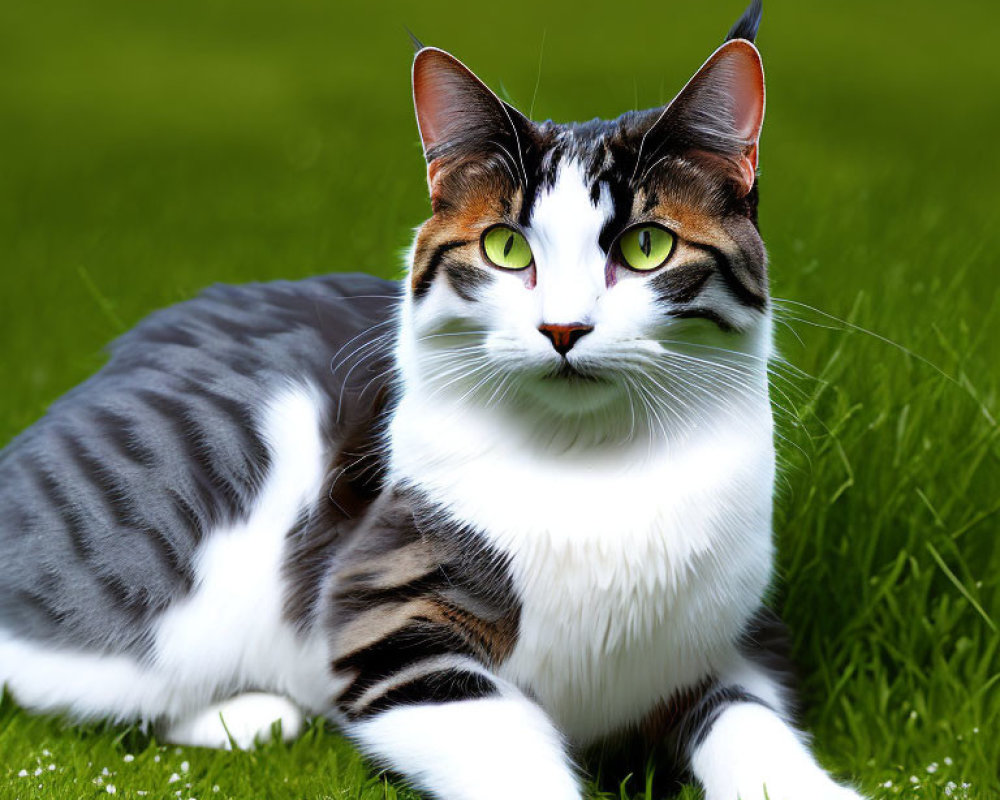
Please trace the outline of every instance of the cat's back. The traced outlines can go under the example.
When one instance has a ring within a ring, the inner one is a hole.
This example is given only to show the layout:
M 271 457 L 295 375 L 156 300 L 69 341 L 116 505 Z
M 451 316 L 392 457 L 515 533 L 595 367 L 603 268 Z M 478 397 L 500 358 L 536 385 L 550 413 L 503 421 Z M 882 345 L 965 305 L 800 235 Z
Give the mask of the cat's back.
M 196 578 L 195 556 L 205 536 L 247 515 L 272 469 L 272 451 L 263 428 L 270 402 L 284 391 L 309 391 L 323 407 L 319 420 L 325 436 L 334 438 L 338 405 L 365 402 L 364 388 L 387 366 L 391 329 L 399 296 L 399 284 L 363 275 L 335 275 L 301 281 L 213 287 L 192 300 L 155 312 L 112 345 L 110 361 L 96 374 L 53 404 L 46 415 L 13 441 L 0 456 L 0 632 L 78 649 L 139 654 L 149 646 L 149 621 L 190 590 Z

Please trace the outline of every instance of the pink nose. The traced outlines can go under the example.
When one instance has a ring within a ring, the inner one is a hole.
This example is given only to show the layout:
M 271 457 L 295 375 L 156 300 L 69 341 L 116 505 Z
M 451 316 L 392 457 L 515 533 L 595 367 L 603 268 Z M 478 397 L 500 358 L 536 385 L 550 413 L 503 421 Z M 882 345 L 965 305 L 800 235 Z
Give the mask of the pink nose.
M 593 330 L 593 326 L 577 323 L 569 324 L 544 324 L 539 326 L 538 330 L 551 341 L 554 348 L 560 355 L 565 356 L 580 339 Z

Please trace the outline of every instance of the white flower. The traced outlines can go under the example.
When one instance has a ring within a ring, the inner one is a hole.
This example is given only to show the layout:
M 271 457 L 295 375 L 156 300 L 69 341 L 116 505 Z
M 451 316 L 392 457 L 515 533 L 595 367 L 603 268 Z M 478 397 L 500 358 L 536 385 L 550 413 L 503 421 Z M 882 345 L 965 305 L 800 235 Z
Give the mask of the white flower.
M 127 763 L 130 763 L 134 761 L 135 757 L 133 754 L 125 754 L 123 757 L 123 761 Z
M 109 794 L 115 794 L 117 791 L 116 787 L 112 784 L 108 784 L 106 787 L 106 792 Z
M 27 770 L 23 769 L 19 771 L 18 776 L 21 777 L 27 777 L 29 774 Z
M 180 780 L 180 775 L 176 773 L 172 773 L 168 780 L 168 783 L 172 783 L 176 782 Z
M 184 772 L 188 772 L 190 768 L 189 762 L 187 761 L 183 761 L 180 766 L 181 771 Z

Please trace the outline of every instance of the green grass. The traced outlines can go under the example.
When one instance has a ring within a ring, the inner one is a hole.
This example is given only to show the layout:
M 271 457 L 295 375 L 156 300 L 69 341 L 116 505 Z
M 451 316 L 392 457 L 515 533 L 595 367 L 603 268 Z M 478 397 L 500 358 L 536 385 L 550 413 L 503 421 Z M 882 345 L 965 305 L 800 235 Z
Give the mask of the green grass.
M 1000 794 L 1000 637 L 1000 432 L 1000 296 L 997 289 L 1000 84 L 994 41 L 1000 13 L 987 2 L 819 3 L 768 0 L 761 41 L 770 85 L 763 148 L 761 226 L 769 247 L 774 294 L 832 313 L 845 324 L 793 303 L 781 304 L 780 348 L 792 368 L 775 367 L 783 466 L 777 504 L 780 576 L 773 598 L 794 628 L 810 727 L 823 762 L 880 798 L 994 797 Z M 296 277 L 340 269 L 397 275 L 410 230 L 427 212 L 423 171 L 408 95 L 409 46 L 401 25 L 456 54 L 537 117 L 588 118 L 667 100 L 708 53 L 740 10 L 738 2 L 594 5 L 554 2 L 380 4 L 378 14 L 355 2 L 79 2 L 0 5 L 0 441 L 8 440 L 101 363 L 101 346 L 153 308 L 184 298 L 211 282 Z M 371 773 L 338 735 L 316 728 L 295 744 L 236 754 L 164 748 L 136 730 L 67 728 L 60 720 L 29 717 L 5 700 L 0 708 L 0 798 L 98 797 L 113 783 L 121 797 L 358 798 L 413 796 Z M 643 776 L 635 776 L 620 794 L 642 796 Z

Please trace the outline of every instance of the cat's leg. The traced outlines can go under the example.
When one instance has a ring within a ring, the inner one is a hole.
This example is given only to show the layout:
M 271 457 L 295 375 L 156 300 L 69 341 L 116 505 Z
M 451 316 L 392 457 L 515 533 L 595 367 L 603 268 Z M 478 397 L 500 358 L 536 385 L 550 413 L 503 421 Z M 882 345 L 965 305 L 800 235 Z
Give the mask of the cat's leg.
M 728 669 L 722 671 L 717 682 L 689 712 L 682 726 L 683 745 L 688 755 L 692 772 L 705 789 L 706 800 L 861 800 L 857 792 L 834 782 L 816 762 L 805 743 L 803 735 L 790 724 L 783 687 L 766 669 L 742 656 L 736 656 Z
M 282 738 L 287 741 L 296 738 L 301 732 L 304 722 L 303 714 L 299 707 L 283 696 L 260 693 L 245 693 L 210 706 L 190 715 L 168 723 L 162 734 L 165 741 L 175 744 L 205 747 L 219 749 L 231 749 L 233 745 L 240 749 L 250 749 L 257 743 L 270 740 L 274 722 L 280 722 Z
M 378 764 L 402 775 L 411 784 L 441 800 L 579 800 L 581 795 L 561 737 L 543 711 L 514 688 L 497 680 L 475 661 L 451 656 L 424 661 L 371 684 L 352 699 L 349 692 L 338 705 L 345 719 L 344 730 Z

